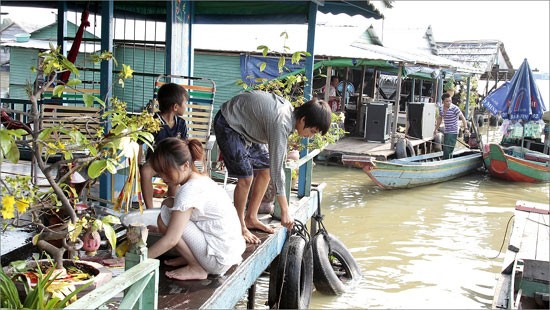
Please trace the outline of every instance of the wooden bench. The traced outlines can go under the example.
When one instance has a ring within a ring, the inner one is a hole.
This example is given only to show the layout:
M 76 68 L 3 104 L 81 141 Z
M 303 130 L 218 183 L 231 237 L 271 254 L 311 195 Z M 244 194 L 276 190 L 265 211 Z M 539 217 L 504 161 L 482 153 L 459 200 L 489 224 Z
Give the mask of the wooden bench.
M 53 92 L 54 88 L 48 88 L 42 95 L 41 100 L 42 104 L 72 105 L 80 106 L 84 106 L 83 97 L 85 95 L 90 95 L 98 97 L 100 96 L 100 89 L 96 88 L 74 88 L 66 87 L 60 97 L 53 96 Z
M 100 109 L 96 107 L 70 106 L 66 106 L 51 104 L 45 104 L 41 106 L 40 130 L 62 126 L 64 130 L 76 129 L 86 136 L 95 135 L 100 128 Z M 64 139 L 68 138 L 68 134 L 58 131 L 54 133 L 58 139 Z

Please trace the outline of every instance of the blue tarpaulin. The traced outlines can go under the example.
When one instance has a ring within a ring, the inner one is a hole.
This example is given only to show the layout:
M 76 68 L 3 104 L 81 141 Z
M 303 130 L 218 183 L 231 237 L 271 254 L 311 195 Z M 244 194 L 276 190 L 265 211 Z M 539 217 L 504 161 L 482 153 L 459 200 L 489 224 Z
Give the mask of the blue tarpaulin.
M 248 85 L 258 84 L 259 82 L 255 80 L 259 78 L 264 78 L 269 80 L 277 78 L 282 75 L 304 68 L 305 60 L 297 64 L 292 64 L 290 59 L 287 59 L 282 73 L 278 71 L 278 66 L 279 58 L 255 56 L 242 54 L 240 59 L 241 69 L 241 79 Z M 262 72 L 260 69 L 261 64 L 265 62 L 266 64 L 265 68 Z

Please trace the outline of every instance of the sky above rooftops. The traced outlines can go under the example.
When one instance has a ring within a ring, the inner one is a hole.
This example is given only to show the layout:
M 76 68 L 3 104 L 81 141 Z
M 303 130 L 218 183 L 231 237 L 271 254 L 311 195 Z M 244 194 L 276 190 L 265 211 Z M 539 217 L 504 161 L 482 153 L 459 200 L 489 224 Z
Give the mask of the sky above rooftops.
M 328 25 L 340 25 L 345 24 L 367 28 L 372 24 L 377 34 L 383 39 L 385 29 L 392 32 L 408 29 L 418 33 L 431 25 L 435 41 L 478 40 L 492 39 L 502 41 L 514 67 L 518 69 L 524 58 L 527 58 L 532 69 L 538 69 L 542 72 L 550 72 L 550 1 L 545 0 L 537 1 L 408 1 L 400 0 L 394 1 L 392 9 L 383 9 L 378 0 L 373 0 L 376 6 L 384 12 L 385 20 L 366 19 L 359 16 L 352 17 L 345 15 L 318 14 L 318 23 Z M 32 8 L 23 9 L 12 7 L 2 7 L 2 12 L 9 12 L 8 16 L 2 14 L 2 18 L 9 18 L 26 27 L 45 26 L 54 22 L 56 17 L 56 11 Z M 71 20 L 79 24 L 79 17 L 70 16 Z M 402 49 L 407 49 L 407 44 L 404 39 Z
M 532 70 L 538 69 L 542 72 L 550 72 L 550 1 L 546 0 L 532 1 L 408 1 L 398 0 L 393 3 L 394 8 L 382 10 L 386 20 L 382 21 L 371 20 L 378 33 L 382 33 L 382 29 L 398 29 L 417 28 L 426 29 L 431 25 L 435 41 L 482 40 L 497 40 L 502 41 L 514 68 L 518 68 L 526 57 Z

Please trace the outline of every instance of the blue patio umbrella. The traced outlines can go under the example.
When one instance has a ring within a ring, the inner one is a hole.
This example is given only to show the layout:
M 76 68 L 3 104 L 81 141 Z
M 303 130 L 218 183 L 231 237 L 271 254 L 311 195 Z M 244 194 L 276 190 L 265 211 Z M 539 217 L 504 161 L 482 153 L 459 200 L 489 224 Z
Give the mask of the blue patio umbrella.
M 491 113 L 496 114 L 500 113 L 503 119 L 515 120 L 534 121 L 540 120 L 546 108 L 526 58 L 510 81 L 503 85 L 483 99 L 482 103 Z

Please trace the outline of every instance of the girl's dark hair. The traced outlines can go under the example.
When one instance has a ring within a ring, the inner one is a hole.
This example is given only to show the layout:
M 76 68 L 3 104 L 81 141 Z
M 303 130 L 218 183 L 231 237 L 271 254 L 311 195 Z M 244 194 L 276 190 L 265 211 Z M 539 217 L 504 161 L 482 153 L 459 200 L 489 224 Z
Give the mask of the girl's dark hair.
M 157 145 L 151 157 L 149 160 L 153 169 L 157 172 L 164 172 L 176 169 L 188 162 L 189 161 L 194 172 L 202 173 L 197 168 L 194 163 L 196 161 L 202 162 L 204 167 L 204 150 L 201 142 L 196 139 L 183 140 L 173 137 L 162 139 Z
M 159 104 L 159 108 L 160 112 L 164 112 L 170 110 L 174 104 L 180 104 L 183 100 L 188 101 L 189 99 L 189 95 L 186 89 L 182 86 L 178 84 L 172 83 L 168 83 L 163 85 L 162 85 L 158 91 L 157 99 Z
M 313 99 L 294 109 L 294 116 L 297 121 L 303 117 L 305 117 L 305 127 L 310 127 L 318 129 L 322 135 L 325 135 L 328 131 L 330 127 L 332 119 L 332 111 L 329 105 L 323 100 L 314 97 Z

